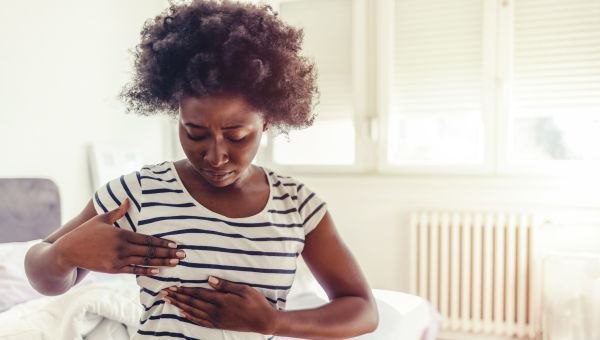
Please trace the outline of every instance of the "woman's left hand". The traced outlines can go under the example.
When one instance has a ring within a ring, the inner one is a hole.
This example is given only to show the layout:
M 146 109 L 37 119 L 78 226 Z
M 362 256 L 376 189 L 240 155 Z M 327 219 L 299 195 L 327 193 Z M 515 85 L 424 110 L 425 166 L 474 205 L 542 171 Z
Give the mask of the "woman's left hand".
M 182 316 L 197 324 L 205 327 L 239 331 L 253 332 L 265 334 L 272 334 L 275 329 L 276 319 L 278 311 L 259 291 L 247 285 L 235 283 L 226 280 L 209 277 L 209 283 L 215 290 L 198 287 L 171 287 L 160 292 L 168 295 L 163 300 L 181 309 Z M 215 279 L 216 283 L 211 281 Z

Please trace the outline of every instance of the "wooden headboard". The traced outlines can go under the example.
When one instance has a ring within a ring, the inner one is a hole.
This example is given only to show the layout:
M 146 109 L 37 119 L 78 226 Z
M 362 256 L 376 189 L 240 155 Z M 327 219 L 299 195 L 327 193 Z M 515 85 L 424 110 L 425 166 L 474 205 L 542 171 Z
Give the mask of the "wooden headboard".
M 0 242 L 9 242 L 26 241 L 44 238 L 55 230 L 61 225 L 60 206 L 60 197 L 57 185 L 51 179 L 35 178 L 0 178 Z

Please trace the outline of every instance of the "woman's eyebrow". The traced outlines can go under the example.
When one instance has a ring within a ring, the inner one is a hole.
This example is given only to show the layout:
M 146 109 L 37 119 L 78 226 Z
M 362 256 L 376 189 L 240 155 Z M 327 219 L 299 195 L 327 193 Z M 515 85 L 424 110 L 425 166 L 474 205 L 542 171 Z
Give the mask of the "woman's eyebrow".
M 250 124 L 245 125 L 241 124 L 238 124 L 230 126 L 222 127 L 222 129 L 234 129 L 246 127 L 246 126 Z M 206 129 L 207 127 L 201 125 L 197 125 L 192 123 L 187 123 L 183 124 L 192 128 L 201 128 Z

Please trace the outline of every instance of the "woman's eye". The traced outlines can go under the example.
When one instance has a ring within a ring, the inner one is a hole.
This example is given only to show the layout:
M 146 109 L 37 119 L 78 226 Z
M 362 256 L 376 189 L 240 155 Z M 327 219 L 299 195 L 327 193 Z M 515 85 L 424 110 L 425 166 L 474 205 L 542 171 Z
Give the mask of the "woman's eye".
M 198 141 L 202 140 L 206 138 L 206 136 L 192 136 L 189 134 L 187 134 L 188 138 L 191 140 Z M 240 142 L 244 140 L 246 136 L 244 136 L 240 138 L 228 138 L 230 141 L 235 142 Z
M 240 141 L 244 140 L 245 136 L 244 137 L 238 138 L 228 138 L 233 142 L 242 142 Z
M 187 133 L 188 138 L 195 141 L 203 140 L 203 139 L 207 137 L 203 136 L 192 136 L 188 134 Z

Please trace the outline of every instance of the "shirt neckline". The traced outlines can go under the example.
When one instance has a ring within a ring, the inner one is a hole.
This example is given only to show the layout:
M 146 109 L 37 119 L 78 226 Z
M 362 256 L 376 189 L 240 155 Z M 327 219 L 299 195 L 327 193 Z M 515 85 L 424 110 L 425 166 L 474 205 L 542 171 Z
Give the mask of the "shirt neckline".
M 182 181 L 178 173 L 173 161 L 169 161 L 169 166 L 183 192 L 192 203 L 197 207 L 221 218 L 231 220 L 243 220 L 252 219 L 260 216 L 266 213 L 269 207 L 272 200 L 273 191 L 272 186 L 272 180 L 266 168 L 259 166 L 258 167 L 262 169 L 267 178 L 269 189 L 269 194 L 268 199 L 265 205 L 261 211 L 255 214 L 250 216 L 240 217 L 230 217 L 223 215 L 208 208 L 204 206 L 199 202 L 190 194 L 185 186 Z

